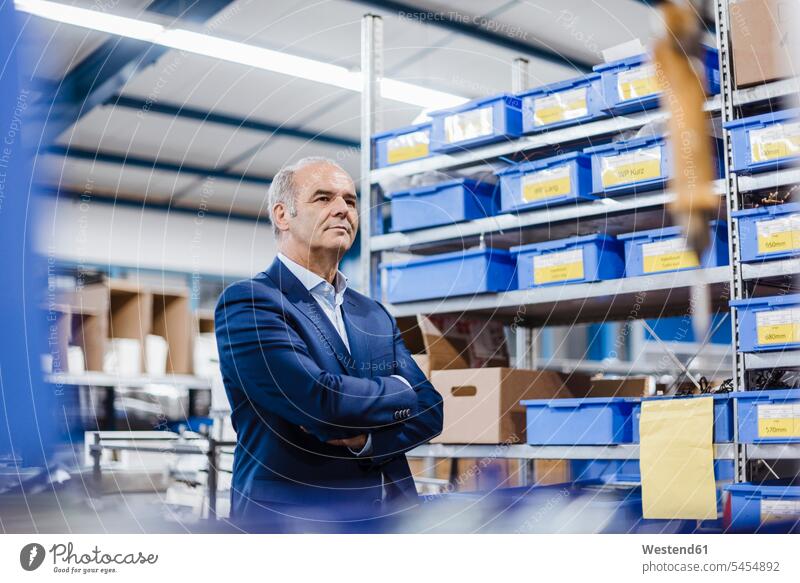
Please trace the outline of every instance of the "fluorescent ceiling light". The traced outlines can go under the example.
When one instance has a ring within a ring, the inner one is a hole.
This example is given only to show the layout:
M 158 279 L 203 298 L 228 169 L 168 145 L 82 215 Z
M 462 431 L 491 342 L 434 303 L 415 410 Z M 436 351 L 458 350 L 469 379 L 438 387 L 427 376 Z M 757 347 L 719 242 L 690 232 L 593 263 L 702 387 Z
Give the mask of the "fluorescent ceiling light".
M 98 31 L 140 40 L 154 42 L 157 37 L 165 31 L 165 27 L 159 24 L 71 6 L 49 1 L 31 0 L 15 0 L 15 6 L 18 11 L 24 12 L 50 20 Z
M 361 74 L 340 66 L 188 30 L 168 27 L 134 18 L 113 15 L 85 8 L 76 7 L 46 0 L 14 0 L 17 10 L 50 20 L 115 35 L 154 43 L 162 46 L 219 59 L 255 68 L 326 84 L 357 92 L 361 92 Z M 463 97 L 384 77 L 381 81 L 381 94 L 384 98 L 414 105 L 433 110 L 455 106 L 468 101 Z

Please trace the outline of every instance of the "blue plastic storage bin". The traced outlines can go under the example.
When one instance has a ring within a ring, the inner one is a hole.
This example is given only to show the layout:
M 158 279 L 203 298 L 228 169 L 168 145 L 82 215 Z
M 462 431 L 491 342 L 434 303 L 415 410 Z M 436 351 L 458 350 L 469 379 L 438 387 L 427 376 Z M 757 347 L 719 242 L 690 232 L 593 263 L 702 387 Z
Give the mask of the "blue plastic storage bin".
M 522 163 L 497 172 L 500 184 L 500 212 L 518 211 L 585 200 L 596 200 L 596 196 L 591 195 L 592 185 L 591 162 L 589 157 L 579 151 L 558 156 Z
M 572 79 L 541 86 L 524 92 L 518 95 L 522 99 L 523 132 L 528 133 L 586 122 L 608 115 L 604 104 L 600 74 L 595 73 Z
M 777 169 L 797 160 L 800 155 L 800 109 L 781 110 L 728 122 L 723 126 L 729 131 L 733 153 L 733 166 L 731 170 L 735 172 L 756 172 Z
M 623 246 L 614 236 L 596 234 L 547 242 L 530 244 L 511 248 L 510 252 L 516 256 L 519 289 L 548 285 L 557 285 L 567 283 L 581 283 L 620 278 L 624 275 Z
M 739 441 L 743 443 L 800 443 L 800 389 L 771 389 L 740 392 L 735 393 L 738 405 L 738 419 Z
M 466 149 L 514 137 L 519 137 L 522 132 L 522 115 L 520 99 L 510 94 L 502 94 L 496 96 L 475 100 L 459 106 L 429 113 L 432 119 L 431 152 L 447 152 Z
M 730 494 L 730 528 L 738 531 L 769 530 L 773 527 L 777 529 L 795 527 L 800 519 L 800 483 L 789 480 L 772 480 L 762 484 L 744 483 L 731 484 L 724 489 Z
M 703 341 L 704 337 L 696 338 L 690 314 L 688 314 L 684 316 L 680 316 L 646 320 L 647 323 L 661 340 L 667 342 L 683 342 L 690 343 Z M 712 330 L 718 324 L 720 325 L 709 340 L 710 344 L 717 344 L 730 346 L 732 342 L 732 330 L 729 311 L 715 313 L 712 318 L 711 325 Z M 650 332 L 645 329 L 645 340 L 649 341 L 654 339 Z
M 506 291 L 513 287 L 515 279 L 515 262 L 513 256 L 505 250 L 487 248 L 448 253 L 418 258 L 402 263 L 380 264 L 385 274 L 385 286 L 388 302 L 395 303 L 473 294 Z
M 391 193 L 391 231 L 405 231 L 475 219 L 495 214 L 494 195 L 496 188 L 494 184 L 463 178 Z
M 658 107 L 661 90 L 656 68 L 647 54 L 641 54 L 606 63 L 596 65 L 593 70 L 600 74 L 604 101 L 609 109 L 614 113 L 627 113 Z M 717 49 L 703 45 L 703 61 L 706 77 L 706 92 L 713 95 L 720 92 L 719 62 Z
M 632 412 L 636 399 L 617 397 L 613 398 L 581 398 L 525 400 L 520 403 L 526 407 L 526 427 L 527 443 L 533 445 L 601 445 L 621 443 L 630 443 L 632 439 Z
M 739 351 L 744 352 L 754 352 L 800 348 L 800 294 L 790 294 L 786 295 L 754 298 L 731 301 L 730 305 L 737 308 L 738 314 L 739 336 Z
M 713 428 L 713 443 L 725 443 L 732 442 L 734 437 L 734 428 L 733 401 L 731 393 L 725 393 L 702 396 L 690 396 L 684 397 L 662 396 L 647 397 L 642 399 L 642 403 L 649 400 L 670 399 L 689 399 L 714 398 L 713 410 L 714 419 Z M 637 403 L 634 407 L 633 414 L 633 443 L 639 443 L 640 439 L 639 423 L 641 415 L 641 403 Z
M 736 211 L 732 214 L 737 220 L 740 245 L 741 261 L 750 262 L 796 256 L 800 253 L 800 203 L 787 203 L 785 204 Z
M 618 235 L 618 239 L 625 243 L 625 275 L 629 277 L 693 269 L 700 267 L 709 268 L 728 264 L 727 224 L 722 221 L 711 221 L 710 226 L 711 231 L 710 238 L 711 244 L 699 261 L 694 251 L 689 250 L 681 227 L 668 227 Z
M 662 187 L 669 177 L 671 170 L 670 154 L 665 138 L 660 136 L 629 139 L 586 148 L 583 152 L 592 156 L 592 191 L 596 194 L 619 194 L 644 191 Z
M 381 168 L 409 161 L 427 158 L 430 154 L 430 144 L 431 124 L 429 123 L 418 124 L 376 134 L 372 136 L 375 152 L 375 168 Z

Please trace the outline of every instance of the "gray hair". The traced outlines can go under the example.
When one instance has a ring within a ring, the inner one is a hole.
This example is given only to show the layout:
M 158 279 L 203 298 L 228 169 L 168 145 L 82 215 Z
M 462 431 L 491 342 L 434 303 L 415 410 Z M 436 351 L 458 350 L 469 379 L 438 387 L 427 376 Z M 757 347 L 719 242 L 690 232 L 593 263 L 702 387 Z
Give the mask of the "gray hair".
M 295 203 L 297 195 L 294 182 L 294 176 L 296 172 L 309 165 L 323 163 L 329 164 L 334 166 L 349 176 L 349 173 L 339 164 L 330 158 L 319 156 L 311 156 L 303 158 L 292 164 L 282 167 L 272 180 L 269 187 L 268 194 L 268 212 L 271 217 L 274 208 L 276 204 L 284 204 L 290 216 L 296 216 L 296 210 Z M 273 231 L 276 236 L 280 235 L 280 232 L 273 220 Z

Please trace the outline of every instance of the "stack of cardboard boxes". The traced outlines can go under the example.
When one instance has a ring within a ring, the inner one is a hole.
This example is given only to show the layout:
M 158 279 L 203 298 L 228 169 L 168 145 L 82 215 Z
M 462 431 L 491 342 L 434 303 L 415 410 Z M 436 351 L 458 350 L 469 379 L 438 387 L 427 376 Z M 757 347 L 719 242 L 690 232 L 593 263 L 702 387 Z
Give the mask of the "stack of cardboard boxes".
M 108 371 L 110 352 L 114 357 L 114 364 L 121 369 L 145 372 L 152 368 L 160 369 L 155 373 L 191 374 L 192 327 L 188 288 L 168 288 L 142 285 L 126 280 L 108 280 L 103 282 L 87 285 L 77 291 L 60 294 L 50 311 L 51 337 L 58 339 L 56 348 L 51 351 L 53 372 L 61 372 Z M 79 348 L 83 356 L 83 362 L 68 366 L 66 357 L 71 347 Z M 139 347 L 131 351 L 117 350 L 122 345 Z M 135 358 L 137 362 L 119 363 L 120 358 Z M 147 354 L 159 348 L 159 354 L 154 367 L 154 354 Z M 150 342 L 157 339 L 161 342 Z
M 520 404 L 521 400 L 578 397 L 640 396 L 652 393 L 652 377 L 630 377 L 623 379 L 593 379 L 584 374 L 510 368 L 502 324 L 495 322 L 476 321 L 446 316 L 419 317 L 399 321 L 406 345 L 443 399 L 444 411 L 444 430 L 431 442 L 451 444 L 494 444 L 498 446 L 498 456 L 502 456 L 502 447 L 525 443 L 526 411 Z M 450 481 L 450 488 L 461 490 L 489 489 L 519 485 L 519 461 L 493 457 L 489 459 L 436 460 L 434 478 Z M 535 460 L 534 477 L 539 485 L 569 481 L 569 463 L 561 460 Z M 425 475 L 426 467 L 422 459 L 410 460 L 416 476 Z

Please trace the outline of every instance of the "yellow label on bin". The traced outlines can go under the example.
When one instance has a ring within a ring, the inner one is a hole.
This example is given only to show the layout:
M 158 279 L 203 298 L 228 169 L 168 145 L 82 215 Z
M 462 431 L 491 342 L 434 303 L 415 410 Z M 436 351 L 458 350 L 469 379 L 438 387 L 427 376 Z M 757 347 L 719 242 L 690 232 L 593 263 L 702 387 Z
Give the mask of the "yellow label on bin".
M 566 251 L 550 253 L 533 257 L 534 278 L 534 282 L 538 284 L 549 283 L 574 280 L 584 278 L 584 272 L 583 253 L 582 249 L 575 249 Z
M 752 161 L 760 162 L 800 155 L 800 123 L 776 123 L 765 128 L 750 130 L 749 135 Z
M 800 309 L 785 309 L 783 310 L 777 310 L 756 312 L 756 319 L 757 341 L 759 345 L 773 345 L 800 342 Z
M 542 126 L 562 121 L 564 120 L 564 108 L 559 105 L 548 107 L 541 107 L 534 110 L 534 126 Z
M 427 132 L 419 131 L 421 132 L 413 132 L 395 137 L 387 141 L 387 159 L 388 163 L 393 164 L 424 157 L 429 154 L 429 136 Z
M 615 156 L 607 156 L 601 157 L 601 183 L 605 188 L 624 184 L 659 178 L 662 174 L 661 169 L 661 147 L 656 147 L 636 151 Z
M 661 91 L 655 66 L 652 64 L 646 64 L 639 67 L 618 73 L 617 80 L 618 95 L 620 100 L 626 100 L 644 97 L 658 93 Z
M 522 177 L 522 196 L 523 202 L 529 202 L 557 197 L 569 194 L 572 190 L 570 171 L 569 166 L 562 166 L 562 167 L 535 172 Z
M 588 115 L 587 94 L 586 87 L 560 92 L 533 99 L 533 108 L 534 126 L 542 126 L 566 120 L 582 117 Z
M 697 254 L 688 248 L 685 240 L 681 238 L 673 238 L 642 245 L 643 273 L 653 273 L 699 267 L 699 262 Z
M 783 324 L 779 325 L 767 325 L 758 327 L 758 343 L 762 345 L 790 343 L 794 342 L 797 335 L 797 325 L 791 324 Z
M 790 250 L 800 249 L 800 215 L 796 214 L 781 218 L 761 221 L 756 222 L 758 254 L 763 254 L 780 252 Z
M 757 406 L 758 430 L 758 437 L 800 437 L 800 405 L 794 404 L 762 404 Z
M 788 418 L 780 419 L 759 419 L 758 426 L 758 433 L 759 437 L 792 437 L 799 436 L 795 427 L 795 420 Z
M 493 114 L 493 109 L 491 105 L 473 110 L 447 116 L 444 120 L 444 130 L 446 143 L 451 144 L 491 135 L 494 131 Z

